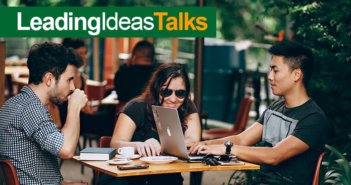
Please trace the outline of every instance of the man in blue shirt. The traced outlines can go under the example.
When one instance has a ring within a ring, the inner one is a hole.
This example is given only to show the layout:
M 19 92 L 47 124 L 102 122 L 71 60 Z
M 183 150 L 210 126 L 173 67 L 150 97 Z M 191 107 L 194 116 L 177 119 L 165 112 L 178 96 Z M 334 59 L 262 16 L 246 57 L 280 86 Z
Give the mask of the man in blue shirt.
M 79 115 L 80 109 L 86 105 L 87 98 L 83 91 L 76 89 L 73 83 L 74 77 L 77 72 L 77 68 L 72 65 L 76 58 L 73 50 L 65 48 L 62 45 L 50 43 L 34 45 L 30 50 L 27 63 L 29 70 L 29 85 L 22 88 L 20 93 L 6 101 L 0 110 L 0 159 L 10 160 L 14 165 L 21 184 L 67 184 L 63 179 L 60 171 L 57 157 L 64 159 L 72 158 L 76 149 L 79 133 L 80 122 Z M 51 103 L 60 104 L 68 100 L 68 113 L 66 123 L 61 131 L 57 129 L 46 106 Z

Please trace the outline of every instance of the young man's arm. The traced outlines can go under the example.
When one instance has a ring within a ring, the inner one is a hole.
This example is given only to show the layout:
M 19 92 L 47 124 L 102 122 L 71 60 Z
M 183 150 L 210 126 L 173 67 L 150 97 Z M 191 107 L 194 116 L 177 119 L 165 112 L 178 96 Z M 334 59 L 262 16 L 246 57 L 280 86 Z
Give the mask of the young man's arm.
M 67 116 L 66 122 L 64 126 L 61 130 L 64 136 L 64 141 L 59 153 L 60 158 L 65 159 L 67 159 L 72 158 L 76 149 L 80 133 L 80 111 L 85 105 L 87 101 L 87 97 L 86 96 L 82 90 L 76 89 L 73 94 L 71 94 L 68 105 Z
M 294 136 L 291 135 L 286 138 L 273 147 L 258 147 L 234 145 L 232 148 L 231 153 L 236 156 L 240 159 L 246 161 L 254 163 L 263 163 L 272 165 L 276 165 L 283 161 L 306 151 L 310 147 L 306 143 Z M 198 153 L 203 154 L 211 153 L 217 155 L 221 155 L 225 153 L 225 146 L 222 144 L 216 144 L 214 145 L 203 145 L 198 147 Z
M 288 159 L 298 155 L 307 151 L 310 147 L 319 146 L 323 143 L 325 143 L 325 137 L 329 130 L 329 126 L 326 121 L 325 116 L 317 113 L 310 115 L 299 121 L 299 123 L 294 130 L 292 134 L 282 140 L 273 147 L 252 147 L 234 146 L 232 152 L 237 155 L 241 159 L 256 163 L 263 163 L 272 165 L 276 165 Z
M 216 144 L 220 145 L 224 147 L 224 142 L 229 141 L 233 142 L 234 145 L 238 145 L 249 146 L 253 145 L 260 141 L 262 137 L 263 127 L 261 123 L 255 122 L 254 124 L 240 134 L 226 137 L 218 139 L 212 140 L 208 140 L 193 144 L 188 151 L 192 154 L 200 152 L 202 147 L 205 145 L 216 145 Z
M 263 163 L 273 165 L 277 165 L 282 162 L 286 160 L 304 152 L 309 149 L 308 145 L 298 138 L 292 135 L 291 135 L 286 138 L 273 147 L 259 147 L 237 146 L 232 147 L 232 153 L 242 160 L 251 162 L 256 163 Z
M 252 147 L 251 145 L 255 144 L 259 141 L 262 136 L 263 126 L 259 123 L 255 122 L 250 128 L 246 130 L 241 134 L 224 138 L 213 140 L 205 141 L 201 144 L 195 145 L 192 151 L 193 152 L 205 154 L 210 153 L 217 155 L 221 155 L 225 153 L 225 147 L 223 143 L 226 141 L 232 141 L 234 144 L 232 148 L 231 153 L 235 155 L 239 158 L 246 161 L 256 163 L 263 163 L 272 165 L 276 165 L 283 161 L 306 151 L 310 146 L 295 136 L 291 135 L 284 139 L 275 146 L 273 147 Z

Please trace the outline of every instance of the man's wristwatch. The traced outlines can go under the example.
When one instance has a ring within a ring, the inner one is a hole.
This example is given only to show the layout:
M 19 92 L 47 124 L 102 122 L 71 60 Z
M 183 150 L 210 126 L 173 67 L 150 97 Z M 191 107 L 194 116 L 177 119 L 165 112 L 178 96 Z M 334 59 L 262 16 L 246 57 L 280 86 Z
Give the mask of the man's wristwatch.
M 231 148 L 233 145 L 234 144 L 230 141 L 226 141 L 224 144 L 226 148 L 226 150 L 225 154 L 230 155 L 231 153 Z

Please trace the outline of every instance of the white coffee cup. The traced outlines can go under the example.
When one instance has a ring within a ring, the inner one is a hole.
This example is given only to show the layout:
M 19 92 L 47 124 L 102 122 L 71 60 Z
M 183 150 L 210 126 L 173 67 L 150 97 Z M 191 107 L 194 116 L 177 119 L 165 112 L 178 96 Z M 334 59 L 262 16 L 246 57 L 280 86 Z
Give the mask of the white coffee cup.
M 134 147 L 122 147 L 118 149 L 118 153 L 123 157 L 127 159 L 128 159 L 132 158 L 134 154 L 134 149 L 135 151 Z

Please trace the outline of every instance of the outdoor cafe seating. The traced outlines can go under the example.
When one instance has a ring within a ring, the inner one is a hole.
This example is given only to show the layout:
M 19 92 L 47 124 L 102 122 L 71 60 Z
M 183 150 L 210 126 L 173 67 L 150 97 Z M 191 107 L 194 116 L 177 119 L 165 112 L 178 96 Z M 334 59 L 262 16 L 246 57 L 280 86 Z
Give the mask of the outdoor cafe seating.
M 248 96 L 245 96 L 241 101 L 237 112 L 235 121 L 231 129 L 219 128 L 210 129 L 206 130 L 203 130 L 202 135 L 202 139 L 205 140 L 220 138 L 232 135 L 238 134 L 245 130 L 246 128 L 249 116 L 250 108 L 251 110 L 251 105 L 253 101 L 252 97 Z M 207 127 L 205 124 L 205 128 Z

